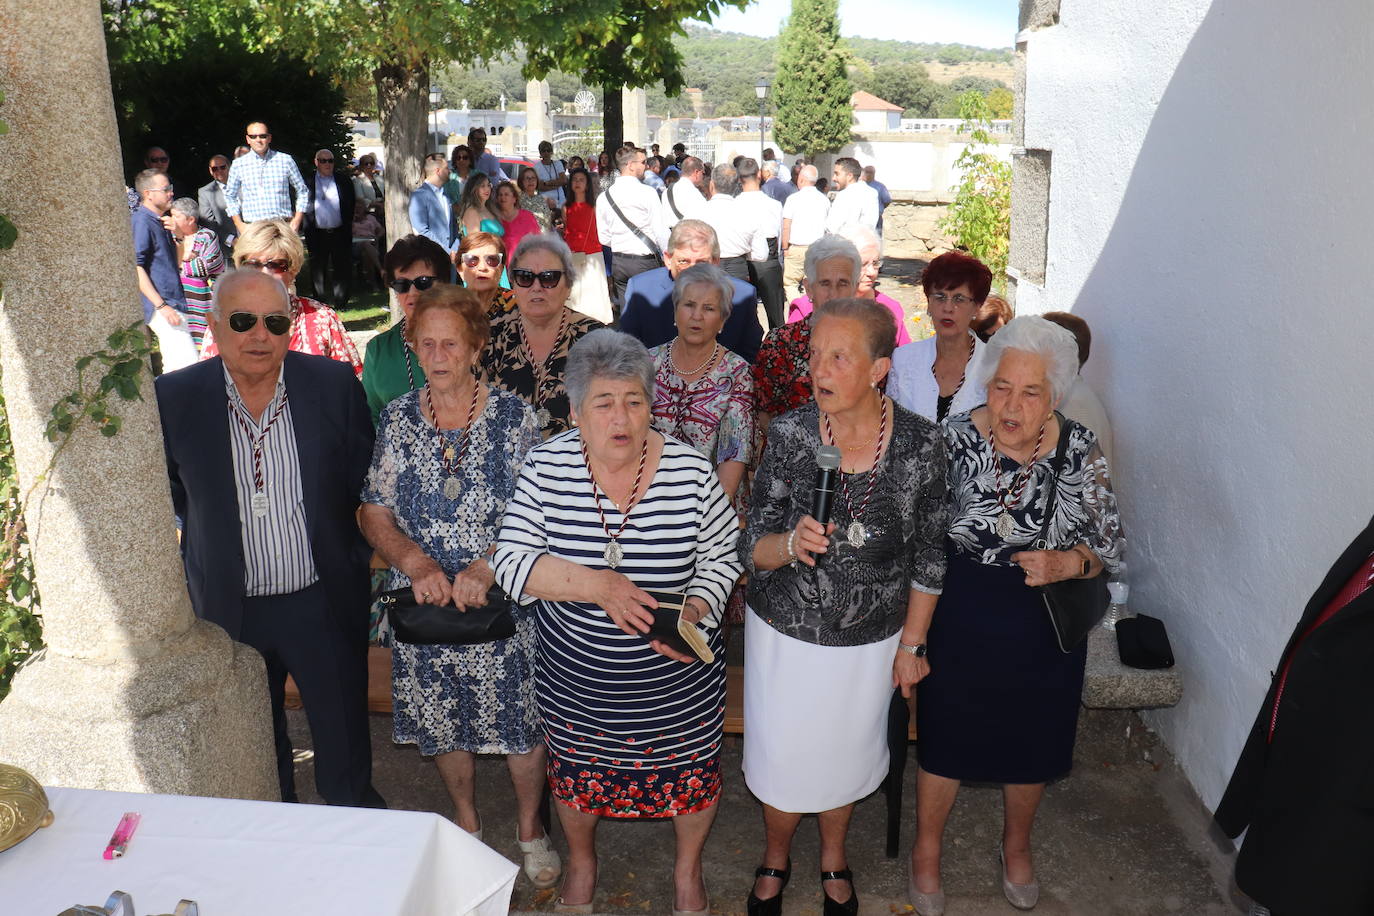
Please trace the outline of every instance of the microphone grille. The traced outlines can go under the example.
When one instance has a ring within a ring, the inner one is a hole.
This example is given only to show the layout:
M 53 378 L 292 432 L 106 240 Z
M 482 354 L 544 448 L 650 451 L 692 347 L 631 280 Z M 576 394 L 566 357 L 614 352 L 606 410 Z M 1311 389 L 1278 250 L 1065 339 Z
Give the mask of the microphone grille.
M 837 470 L 840 466 L 842 458 L 841 451 L 839 448 L 833 445 L 821 445 L 816 452 L 816 460 L 818 467 L 827 470 Z

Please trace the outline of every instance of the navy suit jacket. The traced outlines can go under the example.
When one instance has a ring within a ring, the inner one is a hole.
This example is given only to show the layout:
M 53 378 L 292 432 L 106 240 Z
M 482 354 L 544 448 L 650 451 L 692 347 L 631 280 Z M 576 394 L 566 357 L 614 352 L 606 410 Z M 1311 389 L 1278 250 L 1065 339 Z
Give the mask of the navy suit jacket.
M 336 171 L 334 178 L 337 190 L 341 219 L 341 227 L 351 232 L 356 198 L 352 178 L 340 174 Z M 317 170 L 307 181 L 308 193 L 308 206 L 306 218 L 307 224 L 313 227 L 319 174 Z
M 365 639 L 369 612 L 369 549 L 355 521 L 362 485 L 371 460 L 374 432 L 362 387 L 347 364 L 324 357 L 288 352 L 285 357 L 284 375 L 300 463 L 304 509 L 314 562 L 331 609 L 342 630 Z M 197 615 L 224 628 L 233 639 L 241 636 L 244 592 L 244 554 L 229 435 L 229 408 L 222 360 L 216 357 L 159 377 L 155 383 L 174 507 L 183 524 L 181 547 L 191 601 Z
M 451 204 L 448 208 L 448 216 L 446 225 L 443 202 L 439 200 L 442 189 L 437 196 L 427 182 L 423 182 L 421 186 L 411 191 L 408 212 L 413 231 L 434 241 L 449 252 L 455 251 L 461 242 L 458 226 L 456 207 Z
M 649 348 L 668 342 L 676 336 L 672 297 L 673 281 L 666 266 L 637 274 L 628 281 L 625 292 L 625 306 L 620 318 L 620 330 L 637 338 Z M 759 351 L 763 335 L 757 316 L 755 288 L 750 284 L 731 277 L 735 292 L 732 310 L 717 338 L 720 343 L 747 361 L 753 363 Z

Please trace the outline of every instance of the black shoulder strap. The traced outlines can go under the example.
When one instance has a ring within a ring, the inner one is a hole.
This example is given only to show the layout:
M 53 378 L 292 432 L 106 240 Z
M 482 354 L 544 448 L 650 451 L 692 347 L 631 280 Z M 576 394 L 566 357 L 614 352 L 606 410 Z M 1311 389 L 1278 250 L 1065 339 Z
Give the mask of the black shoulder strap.
M 664 259 L 658 245 L 639 228 L 629 221 L 611 196 L 611 189 L 608 188 L 603 195 L 615 213 L 628 229 L 647 246 L 654 256 L 662 263 Z
M 1055 455 L 1050 466 L 1051 473 L 1044 521 L 1036 543 L 1042 549 L 1051 549 L 1047 539 L 1048 529 L 1056 506 L 1059 481 L 1065 463 L 1070 435 L 1075 423 L 1056 411 L 1055 414 L 1060 424 L 1060 432 Z
M 666 193 L 667 198 L 670 208 L 677 219 L 680 221 L 685 218 L 675 204 L 674 193 L 676 182 L 668 187 Z

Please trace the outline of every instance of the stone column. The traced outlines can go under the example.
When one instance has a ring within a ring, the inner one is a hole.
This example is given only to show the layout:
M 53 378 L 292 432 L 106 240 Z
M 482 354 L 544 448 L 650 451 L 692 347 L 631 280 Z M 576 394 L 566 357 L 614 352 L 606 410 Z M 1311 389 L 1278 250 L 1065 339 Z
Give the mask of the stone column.
M 46 785 L 265 799 L 278 798 L 264 664 L 255 650 L 233 643 L 219 627 L 196 620 L 189 603 L 178 549 L 152 383 L 144 376 L 141 402 L 118 402 L 124 428 L 110 439 L 83 425 L 58 458 L 28 509 L 27 519 L 40 596 L 47 652 L 19 673 L 8 698 L 0 704 L 0 760 L 26 768 Z M 21 482 L 26 489 L 49 468 L 54 448 L 43 436 L 49 409 L 75 385 L 74 360 L 103 346 L 106 335 L 142 317 L 134 276 L 131 234 L 99 6 L 96 0 L 0 0 L 0 48 L 6 96 L 0 112 L 10 131 L 0 139 L 0 205 L 20 230 L 16 247 L 0 255 L 4 299 L 0 322 L 4 391 Z
M 624 141 L 633 142 L 637 147 L 644 147 L 648 140 L 647 111 L 646 91 L 642 88 L 632 89 L 626 88 L 622 90 L 623 109 Z
M 549 109 L 550 92 L 548 82 L 531 80 L 527 84 L 526 109 L 526 120 L 527 142 L 530 158 L 538 158 L 537 148 L 539 143 L 546 141 L 552 142 L 553 133 L 551 115 Z

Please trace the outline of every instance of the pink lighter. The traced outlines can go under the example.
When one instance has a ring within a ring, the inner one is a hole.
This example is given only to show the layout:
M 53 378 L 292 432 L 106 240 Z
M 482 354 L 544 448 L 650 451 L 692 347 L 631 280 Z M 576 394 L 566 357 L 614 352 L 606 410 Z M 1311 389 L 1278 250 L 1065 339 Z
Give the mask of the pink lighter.
M 123 856 L 141 820 L 141 815 L 136 812 L 126 812 L 120 820 L 103 854 L 104 859 L 109 860 Z

